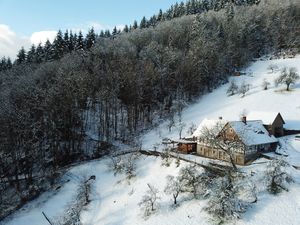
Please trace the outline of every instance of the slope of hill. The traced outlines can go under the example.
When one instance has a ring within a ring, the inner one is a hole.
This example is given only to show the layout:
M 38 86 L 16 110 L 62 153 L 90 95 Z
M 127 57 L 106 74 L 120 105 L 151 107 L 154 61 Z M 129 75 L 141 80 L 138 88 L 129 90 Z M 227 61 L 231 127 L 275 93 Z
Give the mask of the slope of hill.
M 274 81 L 280 73 L 280 69 L 284 67 L 295 67 L 300 72 L 300 55 L 295 58 L 270 60 L 261 60 L 254 63 L 243 71 L 246 75 L 230 78 L 233 80 L 239 85 L 244 82 L 250 85 L 250 91 L 243 97 L 237 94 L 229 97 L 226 94 L 229 84 L 224 85 L 211 93 L 204 96 L 196 103 L 186 108 L 182 114 L 182 120 L 188 127 L 191 123 L 198 124 L 205 118 L 216 119 L 222 117 L 227 120 L 239 120 L 241 113 L 246 113 L 252 111 L 279 112 L 282 114 L 286 123 L 284 128 L 291 129 L 300 129 L 300 103 L 296 100 L 300 98 L 300 86 L 299 81 L 290 92 L 286 92 L 284 86 L 275 87 Z M 150 132 L 144 136 L 143 143 L 144 148 L 152 148 L 160 137 L 179 138 L 178 129 L 174 128 L 171 133 L 167 128 L 167 122 L 157 129 Z M 262 85 L 264 79 L 270 82 L 269 90 L 263 90 Z M 278 65 L 279 69 L 273 73 L 267 68 L 272 64 Z
M 185 224 L 208 224 L 209 217 L 203 209 L 207 200 L 187 200 L 187 196 L 180 196 L 179 200 L 180 204 L 177 208 L 172 207 L 172 198 L 163 193 L 167 175 L 176 175 L 181 167 L 188 163 L 181 162 L 180 168 L 176 166 L 174 161 L 170 167 L 162 167 L 162 161 L 158 158 L 141 156 L 138 160 L 136 177 L 129 181 L 122 175 L 115 175 L 107 169 L 108 160 L 95 161 L 71 168 L 65 176 L 69 181 L 60 189 L 54 192 L 45 193 L 39 198 L 28 204 L 2 223 L 9 225 L 19 225 L 23 224 L 40 225 L 48 224 L 40 212 L 44 211 L 50 218 L 58 217 L 64 215 L 64 211 L 74 198 L 76 186 L 78 185 L 78 177 L 84 174 L 85 176 L 96 175 L 97 179 L 93 186 L 90 203 L 81 214 L 81 220 L 84 225 L 103 225 L 162 224 L 178 225 Z M 224 85 L 213 92 L 204 96 L 196 103 L 188 107 L 183 111 L 182 118 L 183 122 L 187 124 L 193 123 L 198 124 L 203 118 L 215 118 L 221 116 L 228 120 L 238 120 L 240 113 L 244 110 L 274 111 L 282 113 L 285 120 L 287 128 L 300 129 L 300 104 L 298 100 L 300 96 L 300 86 L 298 82 L 289 93 L 285 91 L 283 86 L 275 87 L 272 82 L 278 75 L 280 71 L 272 73 L 267 69 L 270 64 L 276 64 L 281 68 L 285 66 L 290 67 L 296 67 L 300 72 L 300 55 L 292 59 L 265 60 L 257 61 L 244 70 L 247 75 L 233 78 L 238 84 L 245 82 L 251 85 L 250 91 L 243 98 L 238 95 L 227 97 L 226 92 L 229 84 Z M 295 181 L 291 186 L 289 192 L 284 192 L 276 196 L 271 195 L 264 191 L 259 192 L 257 203 L 253 204 L 236 224 L 242 225 L 265 225 L 282 224 L 296 225 L 300 224 L 299 214 L 300 210 L 300 171 L 291 169 L 291 173 Z M 148 182 L 158 188 L 160 192 L 160 208 L 157 213 L 146 220 L 142 218 L 140 209 L 138 205 L 147 188 Z M 154 145 L 160 142 L 162 137 L 178 138 L 178 129 L 174 128 L 169 132 L 167 122 L 142 137 L 143 149 L 153 149 Z M 246 173 L 256 174 L 252 178 L 258 190 L 261 190 L 263 183 L 263 175 L 266 168 L 267 159 L 259 159 L 256 164 L 240 168 Z M 290 155 L 287 160 L 300 164 L 300 157 L 296 160 L 297 154 L 300 154 L 299 141 L 294 140 L 293 135 L 283 139 L 287 145 L 285 151 Z M 261 84 L 265 78 L 271 83 L 269 90 L 262 90 Z M 192 160 L 207 161 L 204 158 L 193 156 Z

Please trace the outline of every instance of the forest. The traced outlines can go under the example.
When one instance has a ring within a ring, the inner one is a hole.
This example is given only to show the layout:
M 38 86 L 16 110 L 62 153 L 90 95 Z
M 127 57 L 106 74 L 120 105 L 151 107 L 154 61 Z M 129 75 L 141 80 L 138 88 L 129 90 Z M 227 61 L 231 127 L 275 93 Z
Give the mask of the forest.
M 132 144 L 137 136 L 166 119 L 171 118 L 182 110 L 184 106 L 227 81 L 229 76 L 255 59 L 265 55 L 292 49 L 299 52 L 300 46 L 300 2 L 296 0 L 285 1 L 275 0 L 247 1 L 206 0 L 200 1 L 191 0 L 186 3 L 176 4 L 165 12 L 161 11 L 149 19 L 143 18 L 139 24 L 135 21 L 132 26 L 125 26 L 124 30 L 103 31 L 97 35 L 91 27 L 85 38 L 81 32 L 77 34 L 70 31 L 59 31 L 53 43 L 47 42 L 43 45 L 33 46 L 27 51 L 22 47 L 13 63 L 10 58 L 3 58 L 0 63 L 0 192 L 13 189 L 21 204 L 41 193 L 46 182 L 53 183 L 58 174 L 59 169 L 71 163 L 99 157 L 107 153 L 116 142 Z M 0 196 L 0 207 L 11 207 L 11 203 L 5 202 Z

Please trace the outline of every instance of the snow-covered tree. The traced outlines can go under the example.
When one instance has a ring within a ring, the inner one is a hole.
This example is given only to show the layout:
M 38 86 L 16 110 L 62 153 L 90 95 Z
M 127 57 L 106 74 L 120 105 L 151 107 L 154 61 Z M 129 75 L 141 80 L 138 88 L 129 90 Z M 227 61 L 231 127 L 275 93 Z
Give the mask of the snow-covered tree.
M 197 128 L 196 124 L 192 123 L 191 123 L 188 128 L 187 134 L 188 133 L 190 135 L 192 135 L 195 131 Z
M 209 180 L 209 177 L 207 173 L 199 171 L 196 167 L 196 165 L 188 165 L 190 166 L 183 167 L 179 172 L 178 178 L 177 178 L 182 184 L 181 188 L 183 192 L 188 192 L 192 193 L 195 198 L 205 194 L 207 192 Z
M 230 83 L 230 84 L 227 90 L 227 95 L 230 96 L 235 95 L 238 91 L 239 88 L 238 87 L 234 80 L 233 79 Z
M 222 224 L 226 222 L 232 221 L 240 218 L 241 213 L 245 212 L 246 206 L 244 202 L 237 197 L 236 190 L 229 175 L 222 178 L 215 179 L 214 184 L 213 182 L 210 198 L 207 205 L 205 209 L 211 216 L 212 221 L 217 224 Z
M 228 158 L 231 163 L 234 170 L 237 170 L 234 159 L 234 155 L 237 149 L 239 149 L 243 148 L 243 143 L 239 140 L 228 140 L 227 135 L 226 137 L 226 132 L 220 132 L 223 130 L 224 126 L 225 125 L 221 122 L 217 122 L 213 127 L 207 128 L 209 127 L 204 127 L 201 131 L 201 141 L 207 144 L 212 147 L 212 148 L 221 150 L 226 154 Z
M 267 79 L 264 79 L 262 83 L 262 86 L 263 90 L 268 90 L 268 86 L 271 84 L 269 83 L 271 82 L 267 81 Z
M 239 88 L 239 92 L 242 96 L 243 97 L 244 97 L 246 93 L 250 90 L 250 85 L 245 83 L 244 80 Z
M 295 84 L 298 79 L 299 81 L 300 77 L 298 73 L 297 74 L 297 69 L 293 67 L 292 67 L 288 69 L 286 67 L 282 69 L 280 76 L 276 79 L 275 80 L 275 84 L 277 85 L 281 84 L 285 84 L 286 86 L 286 91 L 288 91 L 290 90 L 290 86 L 291 84 Z
M 147 184 L 148 188 L 145 195 L 142 198 L 139 204 L 143 212 L 145 218 L 149 217 L 152 214 L 157 210 L 159 204 L 158 203 L 159 198 L 160 200 L 159 194 L 159 190 L 155 187 L 153 185 Z
M 283 190 L 288 191 L 288 184 L 293 181 L 292 177 L 288 173 L 287 169 L 289 166 L 289 164 L 281 158 L 277 159 L 275 159 L 269 162 L 266 173 L 267 190 L 271 193 L 273 194 L 277 194 L 281 192 Z
M 178 125 L 179 139 L 183 138 L 182 137 L 182 132 L 186 125 L 184 122 L 180 121 L 179 121 Z
M 267 69 L 271 71 L 271 73 L 272 73 L 277 70 L 279 69 L 278 65 L 274 64 L 270 64 Z
M 164 192 L 173 196 L 174 203 L 176 206 L 177 202 L 177 199 L 180 193 L 184 191 L 183 190 L 184 182 L 183 182 L 177 178 L 176 178 L 173 176 L 168 176 L 167 179 L 167 183 Z

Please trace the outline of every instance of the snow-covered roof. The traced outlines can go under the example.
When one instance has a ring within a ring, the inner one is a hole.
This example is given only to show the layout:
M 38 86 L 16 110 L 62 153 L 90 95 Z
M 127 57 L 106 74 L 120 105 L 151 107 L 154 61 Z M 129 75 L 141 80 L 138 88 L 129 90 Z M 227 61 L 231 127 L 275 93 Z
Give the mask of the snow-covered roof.
M 247 120 L 260 120 L 266 125 L 271 125 L 274 121 L 278 114 L 278 112 L 271 112 L 255 111 L 251 111 L 247 116 Z
M 244 144 L 248 146 L 255 145 L 266 144 L 278 142 L 276 138 L 272 135 L 269 135 L 268 131 L 264 128 L 263 123 L 262 121 L 258 120 L 254 121 L 248 121 L 245 123 L 241 121 L 235 121 L 229 122 L 229 124 L 234 130 L 240 139 Z
M 193 137 L 197 137 L 201 136 L 203 129 L 209 129 L 216 128 L 216 135 L 221 131 L 227 122 L 226 120 L 222 119 L 209 119 L 205 118 L 199 125 L 192 135 Z
M 185 144 L 189 144 L 198 143 L 196 141 L 183 139 L 178 139 L 180 140 L 174 140 L 174 142 Z

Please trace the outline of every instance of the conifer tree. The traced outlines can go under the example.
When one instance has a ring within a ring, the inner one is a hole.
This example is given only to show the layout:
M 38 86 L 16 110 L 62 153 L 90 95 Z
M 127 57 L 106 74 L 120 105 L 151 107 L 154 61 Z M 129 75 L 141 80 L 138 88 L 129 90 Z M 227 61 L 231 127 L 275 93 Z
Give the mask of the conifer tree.
M 72 31 L 70 31 L 69 40 L 69 51 L 71 51 L 75 50 L 76 42 L 77 44 L 77 36 L 76 32 L 74 35 Z
M 45 57 L 43 57 L 45 61 L 50 61 L 54 60 L 54 50 L 52 45 L 50 41 L 49 40 L 48 38 L 46 42 L 47 43 L 45 43 L 43 52 L 44 56 Z
M 27 56 L 26 61 L 29 63 L 33 63 L 37 61 L 35 59 L 36 55 L 36 48 L 34 44 L 33 44 L 30 49 L 27 53 Z
M 44 54 L 43 48 L 41 43 L 39 43 L 36 49 L 35 60 L 37 63 L 41 63 L 44 59 L 43 60 Z
M 95 34 L 93 26 L 88 32 L 87 36 L 86 37 L 86 47 L 87 49 L 91 48 L 94 44 L 96 39 L 96 35 Z
M 128 25 L 125 25 L 124 30 L 123 28 L 123 32 L 128 33 L 129 31 Z
M 149 19 L 148 26 L 154 26 L 152 27 L 156 26 L 157 22 L 156 16 L 153 16 Z
M 16 63 L 19 64 L 24 63 L 26 60 L 26 52 L 23 46 L 19 51 L 17 55 Z
M 158 14 L 157 17 L 157 21 L 162 21 L 163 19 L 163 14 L 162 9 L 160 9 Z
M 144 16 L 141 21 L 140 25 L 140 29 L 146 28 L 147 26 L 147 21 L 145 16 Z
M 69 46 L 70 42 L 69 32 L 67 29 L 64 34 L 63 41 L 63 45 L 64 53 L 70 52 Z
M 79 31 L 76 43 L 76 47 L 75 48 L 76 50 L 83 49 L 84 49 L 84 43 L 83 36 L 81 31 Z
M 102 38 L 106 37 L 105 36 L 105 34 L 103 30 L 102 29 L 99 36 Z
M 137 29 L 138 27 L 137 21 L 135 20 L 133 24 L 133 29 Z
M 181 2 L 178 8 L 178 15 L 181 16 L 185 15 L 186 12 L 184 2 Z
M 109 30 L 106 30 L 104 34 L 104 36 L 108 38 L 111 37 L 111 34 Z
M 113 29 L 112 34 L 112 36 L 116 36 L 117 34 L 117 30 L 116 25 Z
M 6 58 L 4 57 L 2 57 L 0 63 L 0 71 L 6 70 Z
M 6 67 L 7 69 L 11 69 L 12 67 L 12 62 L 9 56 L 6 61 Z
M 63 37 L 62 32 L 63 31 L 59 30 L 53 43 L 54 55 L 54 59 L 58 59 L 62 57 L 64 53 L 64 41 Z

